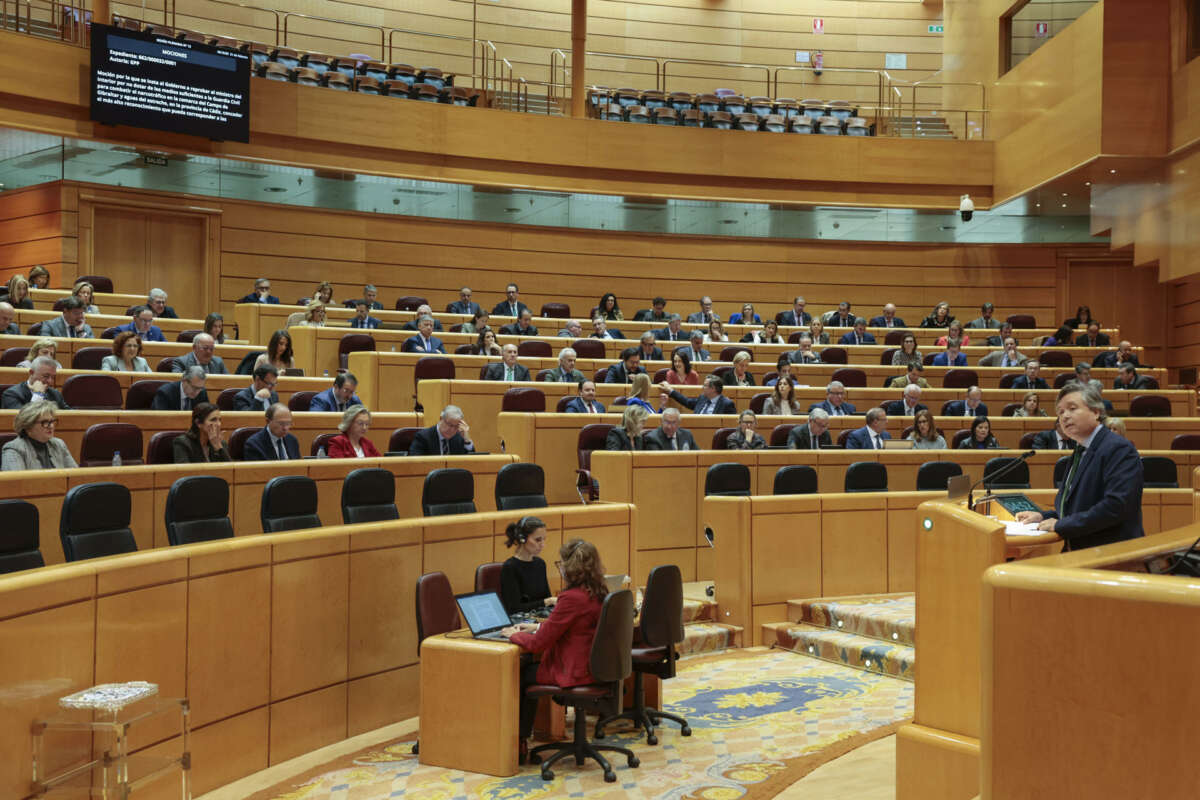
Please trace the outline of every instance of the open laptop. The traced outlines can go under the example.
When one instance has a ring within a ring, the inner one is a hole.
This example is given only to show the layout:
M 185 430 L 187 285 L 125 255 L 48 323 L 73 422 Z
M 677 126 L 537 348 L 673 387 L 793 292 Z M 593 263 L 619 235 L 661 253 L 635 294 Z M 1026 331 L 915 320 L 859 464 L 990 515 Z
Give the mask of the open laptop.
M 512 624 L 497 592 L 479 592 L 457 595 L 455 599 L 461 613 L 471 631 L 474 638 L 503 641 L 508 639 L 500 634 L 500 630 Z
M 628 576 L 624 574 L 605 574 L 604 579 L 608 592 L 613 593 L 621 590 L 625 588 L 625 583 L 628 579 Z

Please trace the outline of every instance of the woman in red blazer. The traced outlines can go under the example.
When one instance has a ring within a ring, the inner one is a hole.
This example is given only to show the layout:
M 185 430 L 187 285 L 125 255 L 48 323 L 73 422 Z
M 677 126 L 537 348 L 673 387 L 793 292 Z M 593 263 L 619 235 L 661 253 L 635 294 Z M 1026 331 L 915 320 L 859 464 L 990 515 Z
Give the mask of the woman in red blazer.
M 370 412 L 363 405 L 353 405 L 346 410 L 338 427 L 341 433 L 329 441 L 326 454 L 332 458 L 359 458 L 380 457 L 380 453 L 365 435 L 369 431 L 371 417 Z
M 522 664 L 520 719 L 520 757 L 523 764 L 537 706 L 537 699 L 526 699 L 524 692 L 526 686 L 537 684 L 569 687 L 595 683 L 590 671 L 590 653 L 598 622 L 603 600 L 607 593 L 601 561 L 594 545 L 581 539 L 572 539 L 562 546 L 557 564 L 563 579 L 563 587 L 548 619 L 539 625 L 523 624 L 505 629 L 504 633 L 525 651 L 541 654 L 541 661 Z

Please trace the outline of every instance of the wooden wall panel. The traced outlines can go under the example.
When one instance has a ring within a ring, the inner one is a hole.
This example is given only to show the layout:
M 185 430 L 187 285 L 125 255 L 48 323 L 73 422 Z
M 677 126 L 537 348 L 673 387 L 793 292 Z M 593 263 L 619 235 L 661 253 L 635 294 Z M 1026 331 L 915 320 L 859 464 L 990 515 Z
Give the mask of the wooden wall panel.
M 65 209 L 60 184 L 44 184 L 37 186 L 0 193 L 0 282 L 6 282 L 15 274 L 26 275 L 34 265 L 41 264 L 51 271 L 51 286 L 71 282 L 75 276 L 75 262 L 76 219 L 72 209 Z

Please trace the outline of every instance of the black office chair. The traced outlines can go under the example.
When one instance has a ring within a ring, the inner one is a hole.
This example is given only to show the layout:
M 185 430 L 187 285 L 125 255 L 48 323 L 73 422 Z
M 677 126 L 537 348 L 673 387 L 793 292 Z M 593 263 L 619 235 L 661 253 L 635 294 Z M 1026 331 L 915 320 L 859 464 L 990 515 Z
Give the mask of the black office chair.
M 0 501 L 0 519 L 5 520 L 5 533 L 0 539 L 0 575 L 44 566 L 44 560 L 39 548 L 39 513 L 36 506 L 26 501 L 13 499 Z
M 1179 488 L 1176 463 L 1168 457 L 1155 456 L 1141 457 L 1144 473 L 1144 488 Z
M 986 462 L 983 475 L 983 484 L 986 490 L 1001 490 L 1030 488 L 1030 476 L 1027 462 L 1014 457 L 993 457 Z M 1014 460 L 1022 462 L 1003 475 L 997 480 L 990 477 L 1003 469 L 1008 468 Z
M 545 480 L 543 469 L 535 463 L 517 462 L 504 465 L 497 474 L 495 490 L 496 510 L 515 510 L 548 507 L 544 486 Z
M 229 486 L 224 479 L 214 476 L 186 476 L 175 481 L 171 487 L 167 497 L 164 515 L 169 545 L 181 545 L 234 537 L 234 532 L 228 515 L 229 507 Z
M 780 468 L 775 474 L 773 486 L 773 494 L 778 495 L 809 494 L 818 492 L 818 476 L 816 471 L 813 467 L 806 465 L 789 465 Z
M 844 480 L 844 491 L 848 493 L 861 492 L 877 492 L 888 491 L 886 467 L 882 463 L 876 462 L 854 462 L 847 468 Z
M 634 611 L 633 595 L 628 589 L 607 594 L 603 603 L 590 655 L 590 670 L 597 683 L 567 688 L 550 685 L 534 685 L 526 687 L 524 696 L 534 698 L 551 695 L 558 704 L 575 707 L 573 740 L 566 742 L 558 742 L 537 746 L 530 751 L 530 761 L 537 764 L 543 753 L 552 753 L 549 758 L 541 761 L 541 776 L 544 781 L 554 780 L 553 763 L 572 755 L 578 765 L 590 756 L 603 768 L 605 782 L 616 782 L 616 776 L 607 760 L 601 754 L 601 750 L 624 754 L 629 767 L 635 768 L 641 763 L 631 750 L 619 746 L 594 744 L 587 739 L 587 710 L 603 713 L 621 706 L 623 681 L 633 672 L 631 658 Z
M 1073 459 L 1073 454 L 1061 457 L 1056 461 L 1053 474 L 1053 482 L 1056 489 L 1061 487 L 1070 469 L 1071 463 Z
M 130 528 L 131 510 L 131 497 L 128 487 L 111 481 L 76 486 L 70 489 L 64 498 L 60 521 L 60 535 L 65 561 L 70 562 L 137 551 L 137 545 Z
M 946 490 L 949 479 L 963 474 L 963 470 L 959 464 L 949 461 L 935 461 L 922 464 L 917 473 L 916 486 L 916 491 Z
M 749 467 L 743 463 L 733 462 L 724 462 L 711 465 L 707 471 L 705 481 L 705 496 L 749 496 L 751 492 L 751 479 Z
M 475 573 L 474 582 L 474 592 L 501 592 L 501 574 L 503 566 L 503 562 L 489 562 L 478 566 Z
M 422 497 L 422 507 L 424 516 L 434 516 L 471 513 L 477 512 L 474 502 L 474 488 L 472 475 L 468 470 L 459 468 L 440 468 L 428 473 L 424 483 Z
M 399 514 L 395 502 L 395 478 L 389 470 L 375 468 L 361 468 L 354 470 L 347 475 L 342 486 L 341 499 L 342 518 L 344 524 L 387 521 L 399 519 Z
M 264 533 L 283 532 L 287 531 L 320 527 L 322 523 L 317 513 L 318 497 L 315 481 L 306 476 L 294 475 L 274 477 L 265 485 L 262 497 L 260 514 Z
M 605 726 L 618 719 L 627 719 L 645 730 L 648 744 L 655 745 L 658 741 L 653 728 L 665 719 L 680 724 L 682 736 L 691 736 L 691 728 L 683 717 L 646 707 L 643 676 L 647 674 L 654 675 L 661 679 L 670 679 L 676 676 L 676 662 L 680 656 L 675 647 L 685 639 L 682 618 L 683 594 L 681 573 L 677 565 L 660 565 L 651 570 L 645 589 L 640 619 L 641 644 L 631 652 L 634 675 L 634 704 L 629 710 L 601 720 L 596 724 L 595 739 L 603 738 Z

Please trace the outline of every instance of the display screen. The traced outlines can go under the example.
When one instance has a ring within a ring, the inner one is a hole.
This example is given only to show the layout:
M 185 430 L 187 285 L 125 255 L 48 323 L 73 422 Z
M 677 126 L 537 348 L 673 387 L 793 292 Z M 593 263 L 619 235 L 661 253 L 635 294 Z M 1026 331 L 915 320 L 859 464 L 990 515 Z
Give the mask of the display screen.
M 1041 512 L 1040 507 L 1035 504 L 1025 494 L 1007 494 L 1003 495 L 995 495 L 992 499 L 997 502 L 1015 517 L 1016 514 L 1023 511 L 1028 511 Z
M 92 120 L 105 124 L 126 125 L 194 135 L 213 139 L 244 142 L 249 141 L 249 98 L 250 58 L 238 51 L 101 25 L 92 25 L 90 110 Z

